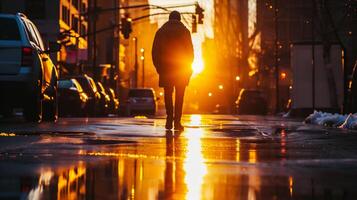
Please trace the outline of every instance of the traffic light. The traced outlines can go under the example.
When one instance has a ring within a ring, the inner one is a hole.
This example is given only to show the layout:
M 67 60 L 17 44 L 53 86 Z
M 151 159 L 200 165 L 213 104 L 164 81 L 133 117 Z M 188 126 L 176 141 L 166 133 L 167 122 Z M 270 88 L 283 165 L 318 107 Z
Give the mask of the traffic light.
M 196 33 L 197 31 L 197 17 L 194 13 L 192 16 L 192 33 Z
M 198 14 L 198 24 L 203 24 L 204 13 L 203 15 L 204 10 L 197 2 L 195 5 L 195 12 L 197 16 Z
M 130 18 L 127 16 L 121 19 L 121 32 L 124 36 L 125 39 L 128 39 L 130 35 L 130 34 L 132 31 L 132 26 L 131 22 L 132 22 L 131 18 Z

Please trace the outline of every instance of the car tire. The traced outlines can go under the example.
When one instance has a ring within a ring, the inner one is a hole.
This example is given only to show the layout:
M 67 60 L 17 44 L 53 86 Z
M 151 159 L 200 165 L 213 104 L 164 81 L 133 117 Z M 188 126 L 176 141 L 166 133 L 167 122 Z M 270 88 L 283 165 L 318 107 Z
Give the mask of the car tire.
M 4 118 L 8 118 L 12 117 L 13 113 L 13 108 L 11 107 L 6 107 L 8 108 L 3 108 L 0 112 L 1 112 L 0 115 L 2 115 Z
M 43 120 L 46 121 L 56 122 L 58 118 L 58 102 L 57 93 L 57 89 L 58 88 L 54 87 L 53 92 L 53 100 L 46 102 L 43 103 Z
M 24 106 L 24 111 L 23 113 L 26 120 L 26 121 L 33 122 L 37 122 L 37 123 L 41 122 L 42 118 L 42 102 L 41 98 L 40 89 L 38 88 L 36 89 L 35 90 L 35 94 L 33 94 L 29 95 L 29 97 L 25 105 Z
M 149 115 L 155 115 L 156 111 L 154 108 L 153 110 L 149 110 L 148 114 L 149 112 Z

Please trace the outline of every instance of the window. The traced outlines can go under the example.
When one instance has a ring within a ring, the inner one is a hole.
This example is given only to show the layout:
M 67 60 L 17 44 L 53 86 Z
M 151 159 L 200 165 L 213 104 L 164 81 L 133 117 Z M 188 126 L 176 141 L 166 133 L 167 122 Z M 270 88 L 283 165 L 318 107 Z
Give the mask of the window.
M 45 0 L 26 0 L 25 3 L 25 11 L 27 16 L 31 19 L 43 19 L 46 17 L 45 12 L 46 14 L 45 5 Z
M 73 87 L 73 83 L 72 80 L 59 80 L 58 83 L 58 87 L 61 88 L 68 88 Z
M 66 11 L 65 13 L 66 7 L 62 5 L 61 10 L 61 20 L 65 22 L 66 20 L 65 21 L 66 17 Z
M 70 25 L 70 9 L 67 9 L 67 13 L 66 14 L 68 18 L 67 19 L 66 23 L 69 25 Z
M 30 23 L 31 26 L 34 32 L 38 42 L 39 46 L 43 51 L 44 49 L 44 47 L 42 39 L 40 34 L 38 30 L 34 24 L 32 23 Z
M 72 17 L 72 25 L 71 26 L 74 31 L 78 33 L 79 23 L 78 24 L 79 21 L 77 16 L 76 18 L 73 14 Z
M 69 24 L 70 20 L 70 18 L 69 20 L 70 16 L 69 14 L 69 10 L 66 6 L 62 6 L 62 19 L 68 26 L 70 23 Z
M 34 33 L 29 25 L 26 21 L 23 21 L 23 22 L 25 26 L 26 31 L 30 41 L 36 44 L 38 44 L 37 41 L 37 40 Z
M 87 31 L 86 26 L 83 24 L 81 24 L 80 35 L 86 35 Z
M 86 5 L 84 2 L 81 2 L 81 11 L 79 11 L 83 13 L 86 12 L 86 8 L 87 10 Z
M 11 18 L 0 18 L 0 27 L 5 27 L 7 28 L 3 28 L 0 32 L 0 40 L 21 40 L 20 34 L 19 32 L 19 28 L 17 23 L 15 19 Z
M 78 7 L 79 3 L 79 0 L 72 0 L 72 4 L 78 11 L 79 5 Z
M 129 97 L 153 97 L 153 92 L 151 90 L 139 89 L 132 89 L 134 90 L 129 90 Z

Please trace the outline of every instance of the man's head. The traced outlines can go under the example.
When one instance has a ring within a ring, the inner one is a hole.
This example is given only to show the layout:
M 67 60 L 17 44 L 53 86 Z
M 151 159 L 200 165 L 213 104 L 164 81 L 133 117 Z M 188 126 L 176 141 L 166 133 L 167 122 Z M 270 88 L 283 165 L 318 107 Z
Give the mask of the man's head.
M 180 13 L 177 11 L 172 11 L 169 16 L 169 20 L 176 20 L 180 21 L 181 19 Z

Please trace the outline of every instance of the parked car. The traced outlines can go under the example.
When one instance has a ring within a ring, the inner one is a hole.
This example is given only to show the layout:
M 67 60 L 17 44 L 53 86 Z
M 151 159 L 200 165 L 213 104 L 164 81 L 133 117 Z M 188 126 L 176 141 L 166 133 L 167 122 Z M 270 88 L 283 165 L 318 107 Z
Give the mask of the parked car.
M 128 95 L 128 99 L 127 104 L 128 114 L 130 114 L 136 112 L 140 112 L 140 113 L 144 112 L 153 115 L 156 113 L 157 103 L 157 98 L 156 98 L 154 90 L 151 88 L 140 88 L 136 89 L 130 89 Z
M 47 50 L 44 45 L 40 34 L 37 28 L 25 15 L 20 13 L 15 15 L 11 14 L 0 14 L 0 93 L 2 94 L 0 100 L 0 111 L 2 115 L 10 115 L 15 107 L 19 107 L 23 108 L 23 114 L 26 120 L 36 122 L 40 122 L 42 119 L 48 121 L 56 121 L 58 116 L 57 99 L 57 83 L 58 75 L 57 70 L 48 53 L 59 51 L 60 45 L 53 42 Z
M 108 111 L 110 102 L 110 98 L 108 94 L 106 92 L 103 86 L 100 82 L 96 82 L 96 85 L 100 94 L 100 98 L 101 96 L 99 103 L 97 113 L 98 114 L 101 116 L 104 116 L 108 114 Z
M 101 96 L 98 90 L 94 80 L 89 76 L 85 74 L 86 75 L 82 75 L 71 77 L 78 81 L 84 91 L 87 95 L 88 97 L 88 101 L 86 105 L 86 109 L 89 115 L 92 116 L 96 116 L 98 109 L 98 108 L 100 104 L 100 100 Z
M 236 104 L 237 114 L 248 115 L 263 115 L 267 114 L 267 107 L 268 107 L 266 99 L 261 91 L 257 90 L 253 90 L 241 89 L 240 93 L 236 102 Z
M 109 113 L 114 114 L 118 114 L 119 108 L 119 99 L 118 99 L 116 94 L 115 91 L 111 88 L 106 88 L 106 93 L 108 94 L 110 98 L 109 109 Z
M 76 80 L 72 78 L 73 79 L 63 79 L 59 80 L 58 85 L 58 92 L 59 112 L 60 116 L 85 116 L 87 115 L 86 104 L 88 100 L 88 96 L 86 94 L 83 90 L 81 86 Z

